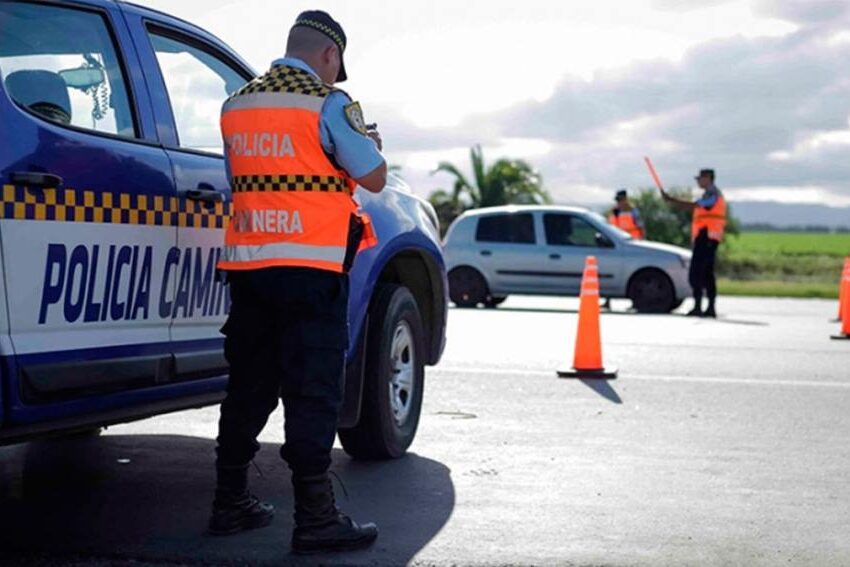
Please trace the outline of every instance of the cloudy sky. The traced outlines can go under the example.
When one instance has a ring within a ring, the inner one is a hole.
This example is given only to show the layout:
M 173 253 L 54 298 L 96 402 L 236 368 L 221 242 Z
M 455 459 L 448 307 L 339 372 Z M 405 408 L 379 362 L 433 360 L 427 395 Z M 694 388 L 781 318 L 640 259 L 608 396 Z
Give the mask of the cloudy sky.
M 136 0 L 197 23 L 230 44 L 260 72 L 284 51 L 286 32 L 299 11 L 311 8 L 325 9 L 343 24 L 350 41 L 345 57 L 350 79 L 343 87 L 362 103 L 367 120 L 379 123 L 389 163 L 398 164 L 416 192 L 424 195 L 434 189 L 451 185 L 448 176 L 429 174 L 441 159 L 467 166 L 469 145 L 481 143 L 488 161 L 502 156 L 526 158 L 542 172 L 546 187 L 559 203 L 597 204 L 610 201 L 614 188 L 652 185 L 641 158 L 650 155 L 667 185 L 688 185 L 699 167 L 716 167 L 719 183 L 733 199 L 850 206 L 850 0 L 573 0 L 556 2 L 545 0 L 325 0 L 280 2 L 275 0 Z

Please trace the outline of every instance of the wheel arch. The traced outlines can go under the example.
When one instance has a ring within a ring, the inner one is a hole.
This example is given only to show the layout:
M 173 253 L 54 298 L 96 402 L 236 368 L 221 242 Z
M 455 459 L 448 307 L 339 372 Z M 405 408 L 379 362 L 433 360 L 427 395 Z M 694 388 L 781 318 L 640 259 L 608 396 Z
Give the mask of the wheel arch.
M 440 264 L 428 254 L 420 250 L 408 248 L 398 251 L 383 264 L 369 295 L 367 314 L 363 320 L 357 340 L 353 343 L 354 355 L 347 365 L 343 403 L 337 423 L 340 428 L 353 428 L 360 422 L 364 391 L 366 356 L 368 344 L 372 340 L 368 331 L 370 323 L 368 314 L 371 310 L 382 284 L 391 283 L 403 286 L 410 290 L 417 304 L 425 331 L 426 350 L 425 365 L 435 365 L 439 360 L 445 345 L 445 330 L 448 306 L 447 297 L 447 283 Z
M 435 365 L 439 360 L 443 352 L 448 303 L 447 296 L 448 287 L 445 276 L 437 262 L 428 254 L 420 250 L 406 249 L 397 253 L 385 263 L 377 279 L 376 283 L 393 283 L 405 286 L 413 294 L 422 317 L 426 337 L 426 365 Z

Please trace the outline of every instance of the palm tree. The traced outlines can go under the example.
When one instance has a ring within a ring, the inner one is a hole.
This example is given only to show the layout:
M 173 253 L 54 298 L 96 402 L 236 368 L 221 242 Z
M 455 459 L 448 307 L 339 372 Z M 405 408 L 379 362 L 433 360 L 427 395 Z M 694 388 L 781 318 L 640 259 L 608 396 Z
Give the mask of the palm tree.
M 470 151 L 474 184 L 453 164 L 442 161 L 432 173 L 445 172 L 455 177 L 452 192 L 441 189 L 435 191 L 429 196 L 429 200 L 437 211 L 444 229 L 466 209 L 513 204 L 538 204 L 551 202 L 551 198 L 543 188 L 541 175 L 523 160 L 499 159 L 489 167 L 485 166 L 481 145 L 474 145 Z

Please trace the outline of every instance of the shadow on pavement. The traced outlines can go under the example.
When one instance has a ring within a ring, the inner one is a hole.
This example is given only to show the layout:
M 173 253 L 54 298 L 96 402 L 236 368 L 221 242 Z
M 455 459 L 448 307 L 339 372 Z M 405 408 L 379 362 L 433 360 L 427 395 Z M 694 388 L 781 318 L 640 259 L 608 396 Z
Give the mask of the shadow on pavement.
M 292 523 L 292 495 L 288 469 L 278 456 L 277 446 L 264 445 L 251 472 L 251 490 L 275 505 L 278 514 L 270 527 L 227 537 L 213 537 L 205 534 L 214 483 L 213 440 L 175 435 L 107 435 L 99 437 L 46 441 L 0 449 L 0 562 L 58 564 L 68 557 L 77 561 L 93 558 L 97 564 L 106 558 L 161 562 L 220 564 L 333 564 L 405 565 L 444 527 L 454 509 L 455 495 L 449 469 L 441 463 L 413 454 L 391 462 L 361 463 L 350 460 L 341 450 L 334 451 L 332 468 L 345 484 L 349 498 L 336 486 L 338 505 L 357 520 L 377 522 L 382 533 L 372 550 L 299 559 L 288 552 Z
M 608 380 L 598 379 L 580 379 L 581 382 L 603 397 L 616 404 L 622 404 L 622 400 L 610 384 Z
M 723 316 L 716 318 L 708 318 L 691 316 L 684 313 L 671 313 L 666 315 L 681 317 L 691 319 L 695 321 L 704 321 L 712 323 L 721 323 L 754 326 L 770 326 L 769 322 L 759 321 L 755 321 L 736 319 L 730 319 Z
M 578 309 L 537 308 L 529 307 L 501 307 L 490 309 L 478 309 L 481 311 L 494 313 L 503 312 L 530 313 L 553 313 L 578 314 Z M 616 311 L 602 310 L 600 314 L 604 316 L 612 315 L 617 316 L 640 316 L 642 317 L 650 315 L 670 315 L 668 314 L 659 314 L 639 313 L 635 311 Z
M 762 321 L 751 321 L 747 320 L 731 319 L 723 317 L 718 317 L 715 321 L 719 323 L 740 325 L 753 326 L 769 326 L 769 323 Z

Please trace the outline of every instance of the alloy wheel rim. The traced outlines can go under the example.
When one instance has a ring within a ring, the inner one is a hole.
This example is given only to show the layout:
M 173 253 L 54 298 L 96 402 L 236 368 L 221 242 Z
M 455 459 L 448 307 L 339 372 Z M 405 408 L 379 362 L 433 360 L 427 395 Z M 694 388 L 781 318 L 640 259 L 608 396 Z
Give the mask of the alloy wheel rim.
M 390 352 L 391 377 L 389 383 L 390 404 L 394 419 L 398 426 L 404 426 L 411 412 L 415 385 L 415 352 L 412 332 L 408 323 L 403 320 L 398 323 L 393 335 Z

